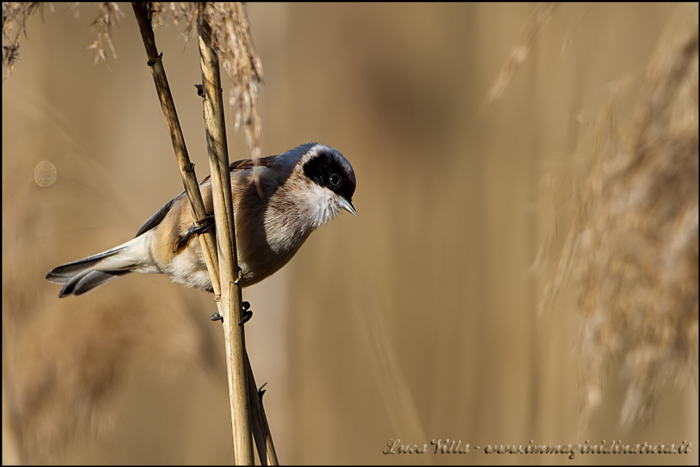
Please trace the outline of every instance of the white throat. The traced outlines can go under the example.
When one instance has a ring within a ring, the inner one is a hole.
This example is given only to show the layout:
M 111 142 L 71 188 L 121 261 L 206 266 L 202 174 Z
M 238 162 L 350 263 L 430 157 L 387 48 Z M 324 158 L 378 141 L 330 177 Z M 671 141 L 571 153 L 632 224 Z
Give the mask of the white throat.
M 336 200 L 337 195 L 327 188 L 315 184 L 311 184 L 308 194 L 307 209 L 307 218 L 312 229 L 316 229 L 333 218 L 338 213 L 340 208 Z

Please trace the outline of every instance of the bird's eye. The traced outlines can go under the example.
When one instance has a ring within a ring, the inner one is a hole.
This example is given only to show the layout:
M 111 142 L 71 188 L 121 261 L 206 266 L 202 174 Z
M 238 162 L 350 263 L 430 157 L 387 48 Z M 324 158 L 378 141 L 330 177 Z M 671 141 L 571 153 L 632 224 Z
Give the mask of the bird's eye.
M 340 177 L 338 174 L 334 173 L 332 173 L 329 179 L 330 183 L 334 186 L 336 186 L 340 184 Z

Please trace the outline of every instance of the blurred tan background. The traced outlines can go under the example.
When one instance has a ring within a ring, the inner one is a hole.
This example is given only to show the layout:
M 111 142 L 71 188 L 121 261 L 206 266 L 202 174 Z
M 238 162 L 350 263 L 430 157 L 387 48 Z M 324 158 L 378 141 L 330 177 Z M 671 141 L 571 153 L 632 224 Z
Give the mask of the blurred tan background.
M 580 390 L 577 363 L 578 318 L 574 311 L 575 290 L 566 290 L 549 312 L 536 312 L 570 221 L 575 151 L 617 82 L 627 86 L 620 113 L 628 112 L 659 39 L 695 9 L 679 4 L 561 4 L 542 27 L 527 58 L 500 99 L 487 107 L 487 94 L 526 26 L 534 4 L 249 4 L 253 40 L 264 66 L 265 80 L 260 96 L 264 156 L 314 140 L 338 148 L 354 166 L 359 184 L 353 201 L 360 216 L 341 215 L 313 235 L 288 266 L 271 278 L 243 292 L 256 314 L 246 327 L 247 344 L 258 384 L 268 381 L 264 402 L 279 457 L 282 463 L 505 463 L 698 464 L 697 385 L 671 385 L 659 400 L 652 423 L 623 430 L 618 423 L 625 387 L 619 370 L 611 369 L 599 406 L 584 426 L 578 413 Z M 68 7 L 56 4 L 30 19 L 14 74 L 3 82 L 3 463 L 231 463 L 233 459 L 221 329 L 207 319 L 215 308 L 209 295 L 173 284 L 164 276 L 127 276 L 82 297 L 57 298 L 59 287 L 42 279 L 49 268 L 108 249 L 131 238 L 148 217 L 183 189 L 131 6 L 120 4 L 125 16 L 111 34 L 118 58 L 93 65 L 91 22 L 97 7 L 82 3 L 78 19 Z M 402 444 L 424 444 L 441 437 L 476 446 L 515 444 L 641 443 L 694 445 L 689 455 L 579 455 L 572 461 L 561 455 L 383 455 L 388 440 L 398 438 Z M 198 179 L 208 174 L 201 102 L 193 86 L 201 80 L 195 40 L 186 45 L 170 21 L 155 32 Z M 43 188 L 33 181 L 36 166 L 44 160 L 56 166 L 56 182 Z M 230 159 L 249 157 L 241 131 L 235 134 L 228 119 Z M 542 261 L 535 261 L 544 244 L 550 246 Z

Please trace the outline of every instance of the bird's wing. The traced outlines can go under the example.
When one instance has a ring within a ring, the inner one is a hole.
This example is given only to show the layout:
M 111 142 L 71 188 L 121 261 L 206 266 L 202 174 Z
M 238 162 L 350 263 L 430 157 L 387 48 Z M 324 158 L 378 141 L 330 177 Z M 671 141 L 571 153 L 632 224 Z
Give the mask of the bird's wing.
M 170 210 L 174 202 L 177 197 L 171 200 L 143 224 L 137 233 L 135 237 L 137 237 L 157 226 L 160 223 Z
M 142 225 L 135 237 L 137 237 L 157 226 L 170 211 L 175 200 L 184 194 L 184 192 L 174 198 L 165 205 Z M 254 165 L 253 161 L 249 159 L 244 159 L 232 162 L 229 167 L 231 172 L 248 169 Z M 200 187 L 204 188 L 202 185 L 209 181 L 210 177 L 209 175 L 200 182 Z M 267 158 L 261 158 L 262 164 L 264 166 Z

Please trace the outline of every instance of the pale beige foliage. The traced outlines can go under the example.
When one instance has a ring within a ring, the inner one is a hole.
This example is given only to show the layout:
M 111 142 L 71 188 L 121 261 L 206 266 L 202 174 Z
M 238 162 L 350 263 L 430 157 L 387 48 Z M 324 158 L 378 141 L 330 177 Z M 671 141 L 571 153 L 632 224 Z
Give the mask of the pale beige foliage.
M 218 53 L 221 65 L 226 71 L 232 84 L 229 103 L 235 112 L 234 128 L 243 127 L 252 156 L 257 159 L 261 154 L 261 124 L 257 108 L 257 97 L 263 78 L 262 63 L 254 48 L 250 32 L 248 18 L 243 4 L 239 2 L 212 2 L 206 4 L 204 14 L 212 30 L 214 45 Z M 26 21 L 33 12 L 40 10 L 41 3 L 3 2 L 3 65 L 5 69 L 5 77 L 9 76 L 19 58 L 19 45 L 21 32 L 26 33 Z M 124 16 L 118 4 L 113 2 L 100 2 L 98 14 L 91 24 L 96 35 L 95 40 L 88 48 L 95 51 L 95 64 L 101 59 L 106 60 L 105 50 L 109 48 L 116 59 L 116 50 L 111 37 L 112 27 L 119 25 L 120 18 Z M 166 11 L 170 13 L 175 26 L 184 25 L 184 36 L 187 41 L 195 29 L 197 11 L 196 4 L 191 2 L 152 2 L 151 9 L 154 27 L 163 25 Z M 78 17 L 80 3 L 74 3 L 70 6 Z
M 106 61 L 105 45 L 108 45 L 112 52 L 113 58 L 117 58 L 115 47 L 111 39 L 111 31 L 113 26 L 119 24 L 119 19 L 124 16 L 117 3 L 113 2 L 101 2 L 99 6 L 98 16 L 93 21 L 91 25 L 97 36 L 94 42 L 87 48 L 96 52 L 94 60 L 95 64 L 101 59 Z
M 234 127 L 237 129 L 242 126 L 253 158 L 258 159 L 261 154 L 261 124 L 257 107 L 257 98 L 263 79 L 262 63 L 254 48 L 245 6 L 239 2 L 211 2 L 205 4 L 204 15 L 212 30 L 213 43 L 218 55 L 220 63 L 228 75 L 232 85 L 229 97 L 229 104 L 235 111 Z M 188 40 L 196 29 L 197 9 L 195 3 L 175 2 L 154 2 L 152 6 L 154 26 L 161 25 L 166 12 L 170 12 L 174 25 L 183 25 L 185 40 Z
M 26 22 L 33 12 L 40 10 L 42 4 L 38 2 L 2 2 L 3 58 L 4 78 L 7 78 L 12 72 L 16 63 L 19 59 L 19 52 L 20 38 L 23 33 L 26 37 Z
M 649 66 L 633 114 L 620 125 L 617 121 L 617 100 L 621 91 L 615 93 L 599 119 L 590 144 L 582 150 L 581 180 L 576 192 L 576 216 L 575 225 L 563 252 L 559 270 L 549 291 L 551 299 L 572 276 L 580 286 L 578 307 L 582 323 L 579 345 L 584 389 L 583 413 L 586 417 L 600 401 L 606 370 L 615 369 L 627 382 L 627 392 L 621 413 L 622 424 L 629 425 L 648 420 L 653 414 L 655 402 L 669 384 L 697 380 L 698 360 L 698 34 L 696 18 L 694 26 L 674 30 L 670 39 L 663 42 Z
M 500 99 L 514 78 L 521 66 L 526 60 L 537 36 L 543 26 L 551 17 L 558 4 L 556 3 L 537 3 L 534 9 L 523 29 L 518 40 L 509 57 L 503 65 L 487 95 L 487 106 Z
M 207 4 L 205 11 L 205 16 L 211 27 L 215 47 L 218 51 L 221 64 L 231 80 L 232 86 L 229 101 L 235 112 L 234 128 L 244 127 L 248 144 L 254 158 L 260 157 L 261 145 L 261 125 L 257 107 L 257 98 L 263 74 L 261 61 L 254 49 L 250 32 L 247 15 L 242 3 L 215 2 Z

